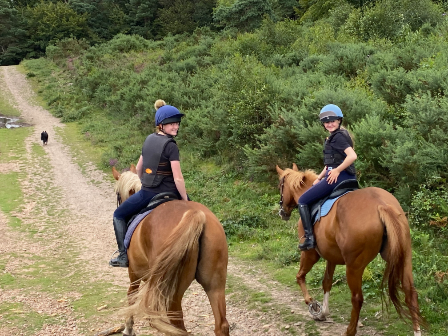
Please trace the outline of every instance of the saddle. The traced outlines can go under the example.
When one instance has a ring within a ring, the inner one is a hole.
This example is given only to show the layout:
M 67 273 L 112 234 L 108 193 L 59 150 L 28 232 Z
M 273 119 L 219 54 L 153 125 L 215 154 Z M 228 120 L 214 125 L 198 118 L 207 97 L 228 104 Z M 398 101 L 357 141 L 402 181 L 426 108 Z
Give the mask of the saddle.
M 135 218 L 139 215 L 147 212 L 166 202 L 175 200 L 179 200 L 178 196 L 175 193 L 171 192 L 164 192 L 158 194 L 151 199 L 147 206 L 139 212 L 133 216 L 131 218 L 128 222 L 128 226 L 130 225 Z
M 129 247 L 130 243 L 133 233 L 138 225 L 153 209 L 162 204 L 166 202 L 179 199 L 175 193 L 169 192 L 166 192 L 155 195 L 150 201 L 147 207 L 143 209 L 138 213 L 133 216 L 127 223 L 127 229 L 124 241 L 124 245 L 127 250 Z
M 331 194 L 318 201 L 314 203 L 310 206 L 310 212 L 312 220 L 312 224 L 320 220 L 322 207 L 327 201 L 331 202 L 332 201 L 331 205 L 340 197 L 348 192 L 353 191 L 359 189 L 359 185 L 357 179 L 349 179 L 341 182 L 335 187 Z

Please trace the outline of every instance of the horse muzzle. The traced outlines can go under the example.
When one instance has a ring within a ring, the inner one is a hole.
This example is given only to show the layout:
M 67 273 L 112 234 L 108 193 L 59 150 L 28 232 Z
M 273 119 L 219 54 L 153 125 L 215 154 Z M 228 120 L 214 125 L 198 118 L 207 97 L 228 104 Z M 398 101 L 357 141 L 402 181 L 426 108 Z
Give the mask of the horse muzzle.
M 290 219 L 291 215 L 291 213 L 289 213 L 289 214 L 284 211 L 283 208 L 281 208 L 278 213 L 282 220 L 288 221 Z

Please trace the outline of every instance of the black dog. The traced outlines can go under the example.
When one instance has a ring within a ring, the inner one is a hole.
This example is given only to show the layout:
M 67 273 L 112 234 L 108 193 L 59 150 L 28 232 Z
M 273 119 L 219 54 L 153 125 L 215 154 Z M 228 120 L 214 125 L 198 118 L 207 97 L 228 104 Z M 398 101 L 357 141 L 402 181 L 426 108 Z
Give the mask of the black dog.
M 48 139 L 48 133 L 45 131 L 44 130 L 41 134 L 41 140 L 42 140 L 44 145 L 47 145 Z

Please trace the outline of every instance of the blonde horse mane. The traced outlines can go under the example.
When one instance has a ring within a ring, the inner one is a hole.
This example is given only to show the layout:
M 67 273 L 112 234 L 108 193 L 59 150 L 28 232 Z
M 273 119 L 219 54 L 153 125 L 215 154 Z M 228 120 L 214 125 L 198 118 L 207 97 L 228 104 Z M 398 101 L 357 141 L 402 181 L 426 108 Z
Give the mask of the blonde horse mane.
M 134 173 L 130 171 L 128 171 L 121 174 L 120 177 L 116 183 L 114 189 L 115 192 L 120 194 L 122 201 L 123 202 L 128 199 L 130 195 L 129 194 L 131 190 L 134 190 L 136 194 L 136 192 L 140 191 L 141 187 L 141 182 L 137 174 Z
M 298 190 L 305 186 L 305 181 L 309 181 L 313 182 L 317 177 L 317 175 L 313 170 L 297 171 L 288 168 L 286 169 L 285 169 L 280 177 L 280 179 L 288 180 L 290 187 L 294 190 Z

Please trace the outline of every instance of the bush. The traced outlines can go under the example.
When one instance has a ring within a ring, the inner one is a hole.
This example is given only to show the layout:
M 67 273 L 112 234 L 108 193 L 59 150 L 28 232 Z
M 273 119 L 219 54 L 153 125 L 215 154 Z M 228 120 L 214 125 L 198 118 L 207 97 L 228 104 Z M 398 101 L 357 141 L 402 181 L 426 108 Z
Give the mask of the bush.
M 359 37 L 365 40 L 386 38 L 391 39 L 396 39 L 404 35 L 409 31 L 416 31 L 426 23 L 434 26 L 442 20 L 441 12 L 437 6 L 432 1 L 428 0 L 415 1 L 411 0 L 381 0 L 375 2 L 375 5 L 363 11 L 357 10 L 348 19 L 346 29 L 354 33 Z
M 71 38 L 67 38 L 56 42 L 52 45 L 47 46 L 46 51 L 46 57 L 57 63 L 60 66 L 66 66 L 66 62 L 67 58 L 72 58 L 79 57 L 83 52 L 89 48 L 88 40 L 82 39 Z
M 375 49 L 369 45 L 358 43 L 357 44 L 351 43 L 331 43 L 328 47 L 329 56 L 325 59 L 319 67 L 320 70 L 326 74 L 333 74 L 342 75 L 348 77 L 353 77 L 364 70 L 368 61 L 369 57 L 375 53 Z
M 414 195 L 413 195 L 409 214 L 411 222 L 418 227 L 425 228 L 431 227 L 439 233 L 448 233 L 447 219 L 448 217 L 448 191 L 446 188 L 446 179 L 441 178 L 438 176 L 433 176 L 427 180 L 427 182 L 421 185 Z

